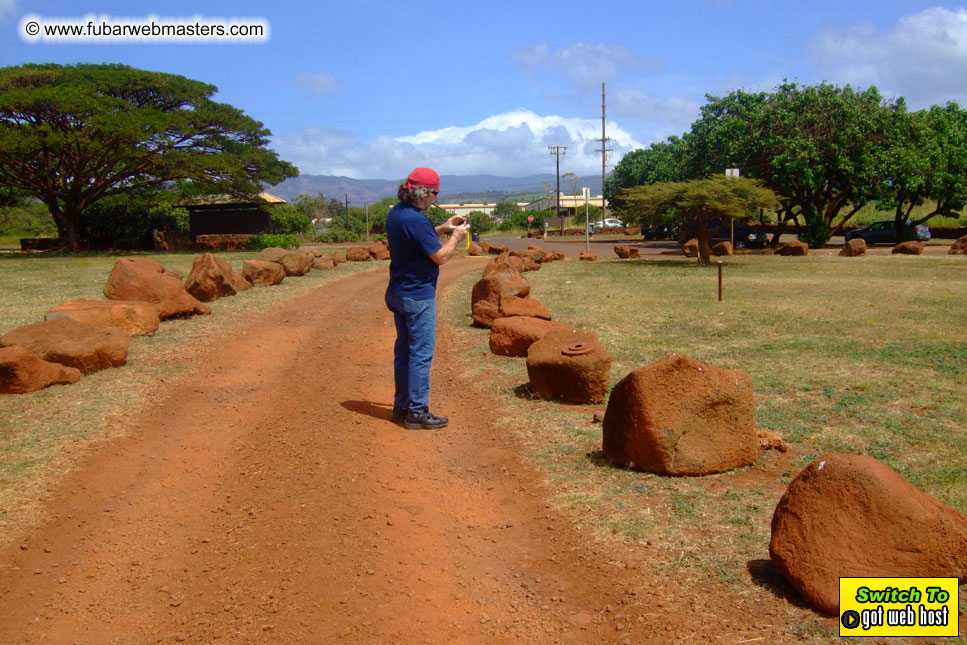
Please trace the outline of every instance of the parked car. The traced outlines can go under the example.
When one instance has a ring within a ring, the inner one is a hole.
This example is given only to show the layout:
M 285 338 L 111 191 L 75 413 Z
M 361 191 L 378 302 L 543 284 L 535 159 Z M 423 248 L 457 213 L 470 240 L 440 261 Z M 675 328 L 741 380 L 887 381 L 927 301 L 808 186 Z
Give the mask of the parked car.
M 720 242 L 727 241 L 733 242 L 735 249 L 762 249 L 768 244 L 769 238 L 767 233 L 753 229 L 739 222 L 734 222 L 734 228 L 731 221 L 723 221 L 715 219 L 707 225 L 710 236 L 710 244 L 713 245 Z M 694 230 L 683 229 L 679 234 L 679 241 L 683 243 L 695 236 Z
M 605 218 L 604 220 L 596 222 L 594 226 L 598 229 L 605 228 L 624 228 L 624 223 L 620 220 L 616 218 Z
M 894 244 L 898 242 L 894 220 L 882 220 L 874 223 L 864 228 L 856 229 L 848 232 L 845 237 L 846 241 L 858 238 L 862 239 L 869 245 L 878 243 L 889 244 Z M 922 241 L 929 240 L 931 236 L 929 228 L 925 225 L 921 224 L 913 226 L 912 222 L 907 221 L 906 225 L 913 228 L 908 239 L 916 239 Z

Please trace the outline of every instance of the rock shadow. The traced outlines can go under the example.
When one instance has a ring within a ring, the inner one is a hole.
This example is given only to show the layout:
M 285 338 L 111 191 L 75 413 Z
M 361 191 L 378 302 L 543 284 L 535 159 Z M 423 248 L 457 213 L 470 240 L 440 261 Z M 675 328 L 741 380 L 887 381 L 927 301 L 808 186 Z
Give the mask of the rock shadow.
M 791 604 L 800 608 L 813 610 L 812 606 L 804 601 L 796 589 L 792 587 L 770 559 L 754 559 L 747 562 L 747 570 L 753 583 L 778 597 L 786 600 Z

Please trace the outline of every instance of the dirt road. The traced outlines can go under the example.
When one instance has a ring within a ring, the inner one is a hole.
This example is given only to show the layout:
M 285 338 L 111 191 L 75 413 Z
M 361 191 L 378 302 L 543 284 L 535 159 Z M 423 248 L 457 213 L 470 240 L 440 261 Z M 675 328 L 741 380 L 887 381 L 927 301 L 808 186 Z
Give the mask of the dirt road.
M 373 643 L 650 642 L 775 640 L 786 600 L 771 596 L 767 607 L 742 605 L 742 600 L 707 596 L 663 579 L 621 545 L 594 542 L 547 506 L 538 476 L 521 459 L 514 438 L 493 429 L 498 406 L 463 378 L 447 325 L 441 325 L 433 377 L 433 407 L 452 418 L 446 431 L 407 431 L 391 423 L 393 324 L 382 302 L 386 268 L 334 282 L 240 322 L 235 334 L 192 349 L 192 370 L 158 384 L 151 406 L 132 414 L 124 437 L 106 444 L 52 493 L 51 521 L 0 554 L 0 643 L 220 643 Z M 467 272 L 480 270 L 485 259 L 466 258 L 445 266 L 440 289 Z

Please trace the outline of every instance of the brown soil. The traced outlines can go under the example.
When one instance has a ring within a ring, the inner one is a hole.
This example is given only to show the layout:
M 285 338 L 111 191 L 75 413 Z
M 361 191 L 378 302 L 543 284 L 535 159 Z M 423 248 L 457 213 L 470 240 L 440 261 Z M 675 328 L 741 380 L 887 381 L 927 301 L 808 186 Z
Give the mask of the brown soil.
M 381 300 L 387 273 L 381 269 L 335 282 L 248 318 L 232 338 L 219 338 L 191 350 L 192 370 L 158 383 L 150 407 L 131 413 L 121 438 L 103 444 L 52 491 L 48 521 L 0 552 L 0 643 L 122 643 L 167 642 L 326 643 L 779 642 L 806 635 L 788 632 L 790 621 L 812 621 L 812 613 L 787 596 L 768 563 L 749 563 L 756 593 L 729 593 L 668 578 L 628 544 L 592 538 L 549 506 L 541 479 L 521 457 L 516 438 L 494 428 L 500 404 L 473 383 L 462 381 L 452 329 L 441 323 L 433 380 L 433 409 L 450 416 L 451 425 L 443 431 L 407 431 L 391 423 L 393 324 Z M 467 272 L 481 270 L 485 259 L 460 259 L 445 266 L 440 289 Z M 836 619 L 820 623 L 829 635 Z

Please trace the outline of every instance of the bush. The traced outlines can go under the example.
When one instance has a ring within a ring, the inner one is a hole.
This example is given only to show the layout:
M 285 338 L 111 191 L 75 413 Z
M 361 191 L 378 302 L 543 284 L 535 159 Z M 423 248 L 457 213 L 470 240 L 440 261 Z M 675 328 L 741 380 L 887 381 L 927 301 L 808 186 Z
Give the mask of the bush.
M 315 237 L 313 241 L 324 243 L 336 243 L 359 242 L 361 238 L 355 232 L 346 230 L 342 228 L 331 228 Z
M 801 229 L 798 236 L 800 240 L 804 242 L 811 248 L 822 248 L 829 240 L 831 236 L 831 230 L 821 218 L 816 217 L 814 218 L 808 218 L 806 223 Z
M 245 248 L 248 250 L 260 250 L 271 247 L 290 249 L 296 249 L 300 247 L 300 240 L 296 236 L 289 234 L 274 234 L 260 233 L 250 237 L 245 240 Z
M 291 204 L 284 204 L 276 206 L 270 208 L 270 214 L 273 233 L 280 234 L 301 234 L 310 233 L 312 226 L 312 222 L 310 217 Z

